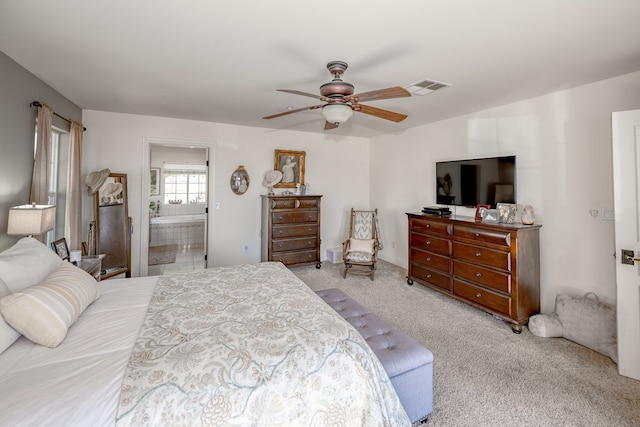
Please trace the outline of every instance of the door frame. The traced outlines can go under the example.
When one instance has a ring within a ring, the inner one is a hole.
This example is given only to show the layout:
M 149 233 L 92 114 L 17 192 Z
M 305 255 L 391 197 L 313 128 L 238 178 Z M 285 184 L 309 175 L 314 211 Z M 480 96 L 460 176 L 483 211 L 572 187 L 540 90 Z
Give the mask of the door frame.
M 140 276 L 148 276 L 148 266 L 149 228 L 150 224 L 148 212 L 150 196 L 148 189 L 150 188 L 150 164 L 151 148 L 154 146 L 165 146 L 181 148 L 202 148 L 206 149 L 208 165 L 207 170 L 208 186 L 207 195 L 205 221 L 205 246 L 204 250 L 205 258 L 205 269 L 214 265 L 212 258 L 208 254 L 212 251 L 208 250 L 213 247 L 213 211 L 210 207 L 215 192 L 214 177 L 215 142 L 146 137 L 143 138 L 142 173 L 141 209 L 140 234 L 141 243 L 140 246 Z

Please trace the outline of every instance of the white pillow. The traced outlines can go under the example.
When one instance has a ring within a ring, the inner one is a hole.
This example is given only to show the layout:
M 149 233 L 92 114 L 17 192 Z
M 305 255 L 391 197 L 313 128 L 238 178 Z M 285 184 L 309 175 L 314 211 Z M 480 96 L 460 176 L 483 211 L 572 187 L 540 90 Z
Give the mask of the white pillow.
M 64 261 L 52 250 L 39 241 L 32 237 L 26 237 L 21 239 L 10 248 L 0 253 L 0 277 L 6 284 L 11 292 L 17 292 L 41 282 L 45 278 L 57 267 Z
M 374 244 L 374 239 L 355 239 L 351 238 L 349 246 L 349 252 L 363 252 L 373 254 Z
M 20 337 L 20 334 L 16 331 L 9 325 L 5 322 L 4 318 L 0 314 L 0 354 L 5 350 L 14 342 Z M 0 298 L 10 294 L 10 290 L 1 278 L 0 281 Z
M 63 262 L 58 268 L 45 279 L 42 283 L 4 297 L 0 299 L 0 312 L 7 322 L 16 330 L 35 343 L 49 347 L 56 347 L 63 341 L 69 328 L 86 308 L 99 297 L 98 283 L 91 275 L 67 262 Z

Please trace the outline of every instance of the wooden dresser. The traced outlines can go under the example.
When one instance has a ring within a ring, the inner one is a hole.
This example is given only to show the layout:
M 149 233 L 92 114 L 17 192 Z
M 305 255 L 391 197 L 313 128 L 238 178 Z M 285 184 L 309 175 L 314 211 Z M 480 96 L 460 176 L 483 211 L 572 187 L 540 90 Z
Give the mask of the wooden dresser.
M 317 268 L 321 267 L 320 255 L 321 195 L 311 195 L 285 196 L 279 195 L 262 195 L 261 261 L 279 261 L 288 266 L 295 266 L 315 263 Z
M 417 213 L 408 213 L 408 232 L 409 260 L 407 282 L 412 285 L 414 281 L 474 306 L 510 322 L 514 332 L 519 333 L 530 317 L 540 311 L 540 286 L 539 225 L 507 224 L 490 224 L 478 222 L 469 217 L 442 217 Z

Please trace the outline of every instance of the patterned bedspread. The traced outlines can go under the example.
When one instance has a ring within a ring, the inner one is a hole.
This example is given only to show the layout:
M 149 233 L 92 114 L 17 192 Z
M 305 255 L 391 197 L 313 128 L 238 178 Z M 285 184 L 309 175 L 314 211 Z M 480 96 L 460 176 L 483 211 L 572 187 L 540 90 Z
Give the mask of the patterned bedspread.
M 334 426 L 375 425 L 402 426 L 410 423 L 383 368 L 362 337 L 292 273 L 279 262 L 204 270 L 200 272 L 160 277 L 127 368 L 121 393 L 117 419 L 117 425 L 257 425 Z

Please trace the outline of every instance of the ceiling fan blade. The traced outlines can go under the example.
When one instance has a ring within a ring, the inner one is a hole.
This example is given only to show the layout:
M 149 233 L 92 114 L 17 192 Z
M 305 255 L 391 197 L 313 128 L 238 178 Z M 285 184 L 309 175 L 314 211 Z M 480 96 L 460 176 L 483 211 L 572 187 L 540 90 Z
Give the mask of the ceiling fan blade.
M 340 125 L 336 123 L 332 123 L 327 121 L 326 120 L 324 130 L 329 130 L 337 128 Z
M 361 104 L 358 104 L 353 107 L 354 110 L 362 113 L 367 114 L 380 118 L 396 122 L 400 122 L 407 118 L 407 115 L 386 110 L 379 108 Z
M 279 91 L 293 94 L 300 95 L 322 100 L 324 101 L 328 100 L 326 98 L 319 95 L 317 95 L 309 93 L 296 90 L 282 89 L 277 89 L 277 91 Z
M 298 112 L 320 108 L 324 105 L 315 105 L 313 106 L 305 107 L 297 109 L 290 110 L 268 116 L 263 117 L 263 119 L 271 119 L 279 117 Z
M 350 98 L 355 98 L 355 102 L 368 101 L 372 101 L 386 99 L 405 97 L 410 97 L 411 95 L 407 90 L 401 87 L 398 86 L 394 87 L 389 88 L 376 90 L 353 95 L 345 98 L 349 99 Z

